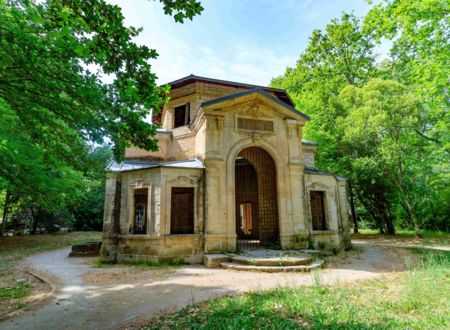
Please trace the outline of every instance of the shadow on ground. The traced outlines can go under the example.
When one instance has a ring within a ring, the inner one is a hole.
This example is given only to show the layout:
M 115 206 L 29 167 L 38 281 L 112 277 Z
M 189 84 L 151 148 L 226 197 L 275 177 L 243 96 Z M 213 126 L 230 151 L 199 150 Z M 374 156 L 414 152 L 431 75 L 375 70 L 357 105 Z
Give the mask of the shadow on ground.
M 87 259 L 77 258 L 67 258 L 68 249 L 43 253 L 32 257 L 29 262 L 32 267 L 57 277 L 60 281 L 55 299 L 39 310 L 25 312 L 16 318 L 0 323 L 1 329 L 111 329 L 138 318 L 154 316 L 161 312 L 174 311 L 189 304 L 225 295 L 277 287 L 307 285 L 318 283 L 329 284 L 376 278 L 384 273 L 401 271 L 405 269 L 404 253 L 398 254 L 368 241 L 354 241 L 355 249 L 341 256 L 329 257 L 327 268 L 314 273 L 263 273 L 230 271 L 222 269 L 209 269 L 202 266 L 187 266 L 165 270 L 135 270 L 125 267 L 93 269 Z M 114 276 L 105 276 L 115 272 L 120 275 Z

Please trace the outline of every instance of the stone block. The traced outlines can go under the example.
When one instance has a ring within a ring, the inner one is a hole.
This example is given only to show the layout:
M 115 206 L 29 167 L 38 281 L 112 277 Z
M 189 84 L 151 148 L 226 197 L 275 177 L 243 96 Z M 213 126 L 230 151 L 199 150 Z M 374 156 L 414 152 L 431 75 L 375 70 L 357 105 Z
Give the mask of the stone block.
M 227 262 L 230 261 L 230 256 L 223 254 L 205 254 L 203 257 L 203 262 L 206 267 L 211 268 L 215 267 L 219 267 L 221 263 Z

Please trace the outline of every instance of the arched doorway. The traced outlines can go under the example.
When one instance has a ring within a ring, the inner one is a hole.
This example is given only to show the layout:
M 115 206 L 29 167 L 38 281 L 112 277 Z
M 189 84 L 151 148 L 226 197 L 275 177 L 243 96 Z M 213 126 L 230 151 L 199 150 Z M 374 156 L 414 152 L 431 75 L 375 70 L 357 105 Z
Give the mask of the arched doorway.
M 260 147 L 249 147 L 242 150 L 238 155 L 235 162 L 236 222 L 236 231 L 239 248 L 256 248 L 260 246 L 279 245 L 279 229 L 277 195 L 277 184 L 275 163 L 270 154 Z

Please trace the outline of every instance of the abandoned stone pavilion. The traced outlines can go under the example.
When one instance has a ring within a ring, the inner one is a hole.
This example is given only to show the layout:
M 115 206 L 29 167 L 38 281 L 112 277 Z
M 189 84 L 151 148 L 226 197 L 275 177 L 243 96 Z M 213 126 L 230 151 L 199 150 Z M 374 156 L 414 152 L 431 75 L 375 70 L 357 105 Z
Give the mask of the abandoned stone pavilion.
M 109 164 L 106 188 L 102 254 L 104 258 L 148 260 L 178 258 L 191 262 L 201 262 L 205 253 L 233 252 L 243 248 L 276 247 L 284 249 L 315 247 L 339 250 L 350 244 L 347 199 L 344 178 L 315 169 L 314 160 L 317 143 L 302 140 L 302 130 L 310 118 L 295 108 L 292 100 L 284 90 L 206 78 L 191 75 L 171 83 L 170 100 L 153 121 L 161 126 L 157 133 L 159 151 L 150 152 L 133 147 L 126 149 L 125 162 Z

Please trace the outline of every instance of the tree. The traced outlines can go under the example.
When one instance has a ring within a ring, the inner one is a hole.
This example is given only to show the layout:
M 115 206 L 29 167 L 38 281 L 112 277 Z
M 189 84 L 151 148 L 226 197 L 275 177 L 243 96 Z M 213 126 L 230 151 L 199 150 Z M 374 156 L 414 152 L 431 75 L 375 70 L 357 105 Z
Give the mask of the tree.
M 86 183 L 83 190 L 84 192 L 82 197 L 77 202 L 72 204 L 69 208 L 69 210 L 73 217 L 74 222 L 70 225 L 76 230 L 101 230 L 103 221 L 104 196 L 105 192 L 105 181 L 104 169 L 112 159 L 112 154 L 110 148 L 106 147 L 97 147 L 90 152 L 89 157 L 91 164 L 89 171 L 86 175 Z
M 378 73 L 375 63 L 375 58 L 373 54 L 374 44 L 370 33 L 364 33 L 358 19 L 353 15 L 343 13 L 340 20 L 334 19 L 326 26 L 325 31 L 315 30 L 310 38 L 309 44 L 305 51 L 301 54 L 294 68 L 287 68 L 285 74 L 272 80 L 272 86 L 285 88 L 293 98 L 298 108 L 312 117 L 312 121 L 305 126 L 304 137 L 318 142 L 320 146 L 317 152 L 317 166 L 322 169 L 346 175 L 352 183 L 349 195 L 354 196 L 368 209 L 380 210 L 383 215 L 381 222 L 391 222 L 389 199 L 385 196 L 387 189 L 367 185 L 361 176 L 356 176 L 352 170 L 351 161 L 351 155 L 348 150 L 343 150 L 340 141 L 342 133 L 336 128 L 336 119 L 345 115 L 345 110 L 338 101 L 338 96 L 341 90 L 349 85 L 360 86 Z M 371 212 L 373 218 L 378 212 Z M 362 200 L 362 196 L 371 196 Z M 371 192 L 365 190 L 374 188 Z
M 305 128 L 303 137 L 319 142 L 317 167 L 345 175 L 351 183 L 349 196 L 353 196 L 361 219 L 367 220 L 382 233 L 395 234 L 394 224 L 409 228 L 414 228 L 419 235 L 422 228 L 448 230 L 448 215 L 450 211 L 450 151 L 449 135 L 450 121 L 448 108 L 448 68 L 450 60 L 449 44 L 449 6 L 447 2 L 436 0 L 415 1 L 403 0 L 384 0 L 372 7 L 362 23 L 352 15 L 343 14 L 340 20 L 333 20 L 326 27 L 325 31 L 314 31 L 307 48 L 300 56 L 295 68 L 288 68 L 283 76 L 273 79 L 272 86 L 286 88 L 293 97 L 297 107 L 311 116 L 312 120 Z M 374 131 L 367 131 L 361 126 L 352 127 L 353 120 L 363 119 L 364 115 L 375 122 L 366 125 L 378 124 L 386 133 L 388 123 L 376 122 L 376 114 L 380 109 L 389 120 L 389 126 L 398 128 L 401 139 L 397 140 L 387 134 L 382 138 Z M 387 39 L 393 40 L 389 58 L 377 64 L 373 53 L 375 47 Z M 413 100 L 414 122 L 405 128 L 403 113 Z M 351 138 L 348 132 L 360 128 L 358 138 Z M 398 104 L 399 100 L 406 101 L 404 105 Z
M 132 42 L 142 29 L 124 26 L 124 18 L 119 7 L 109 4 L 103 0 L 49 0 L 45 1 L 23 0 L 0 0 L 0 190 L 29 199 L 37 208 L 36 220 L 40 216 L 39 212 L 52 212 L 76 201 L 85 183 L 91 162 L 89 158 L 90 144 L 102 144 L 106 141 L 110 141 L 116 160 L 122 160 L 126 146 L 132 144 L 147 150 L 155 150 L 157 146 L 155 136 L 156 126 L 144 121 L 151 109 L 158 111 L 167 99 L 168 88 L 156 86 L 156 75 L 151 72 L 150 60 L 157 57 L 157 51 Z M 165 14 L 174 15 L 175 21 L 181 23 L 186 19 L 191 19 L 203 10 L 199 2 L 192 0 L 161 0 Z M 107 74 L 111 83 L 101 80 Z
M 344 107 L 348 109 L 347 116 L 338 122 L 344 133 L 342 142 L 355 151 L 353 165 L 355 171 L 370 172 L 374 167 L 379 175 L 385 176 L 394 188 L 405 211 L 418 236 L 421 236 L 420 224 L 417 214 L 418 199 L 414 194 L 418 191 L 415 187 L 417 180 L 423 179 L 414 171 L 414 164 L 421 162 L 421 155 L 426 144 L 421 141 L 415 130 L 420 126 L 419 103 L 416 97 L 402 85 L 395 81 L 378 79 L 374 79 L 361 87 L 349 86 L 342 90 L 340 97 Z
M 450 121 L 448 109 L 449 105 L 448 72 L 450 61 L 449 41 L 450 37 L 450 5 L 448 1 L 434 0 L 411 1 L 407 0 L 383 0 L 369 11 L 364 21 L 364 28 L 374 35 L 375 40 L 379 43 L 386 39 L 392 40 L 393 45 L 390 51 L 389 72 L 392 78 L 408 86 L 421 101 L 423 107 L 421 115 L 425 118 L 424 125 L 416 131 L 421 137 L 434 142 L 440 147 L 440 151 L 449 151 L 450 145 Z
M 448 183 L 450 179 L 450 130 L 449 91 L 448 69 L 450 65 L 450 22 L 449 18 L 450 8 L 448 1 L 436 0 L 411 1 L 407 0 L 384 0 L 374 6 L 364 19 L 364 28 L 374 35 L 375 40 L 379 43 L 386 39 L 391 40 L 390 58 L 384 65 L 383 69 L 388 79 L 394 79 L 400 82 L 410 90 L 420 102 L 420 111 L 421 125 L 416 128 L 416 134 L 422 139 L 425 145 L 422 162 L 417 164 L 417 173 L 426 173 L 429 178 L 425 181 L 427 185 L 421 188 L 424 192 L 423 197 L 429 201 L 420 208 L 422 220 L 427 228 L 448 230 L 448 222 L 450 190 Z M 419 164 L 427 164 L 424 168 Z
M 41 3 L 26 0 L 8 1 L 0 0 L 0 96 L 18 116 L 35 143 L 42 145 L 54 155 L 78 164 L 87 153 L 80 141 L 84 139 L 101 144 L 106 137 L 113 141 L 114 156 L 118 159 L 122 158 L 125 147 L 130 143 L 148 150 L 156 150 L 155 131 L 155 127 L 144 120 L 152 108 L 158 110 L 166 100 L 167 88 L 156 86 L 156 77 L 151 71 L 149 60 L 157 57 L 156 51 L 136 44 L 131 40 L 142 30 L 134 27 L 125 27 L 123 23 L 124 18 L 119 7 L 108 4 L 102 0 L 79 1 L 51 0 Z M 162 0 L 166 14 L 175 14 L 175 19 L 180 22 L 185 18 L 191 18 L 203 9 L 198 2 L 185 0 Z M 113 81 L 107 84 L 101 80 L 101 74 L 113 76 Z M 98 73 L 92 73 L 86 66 L 98 68 Z

